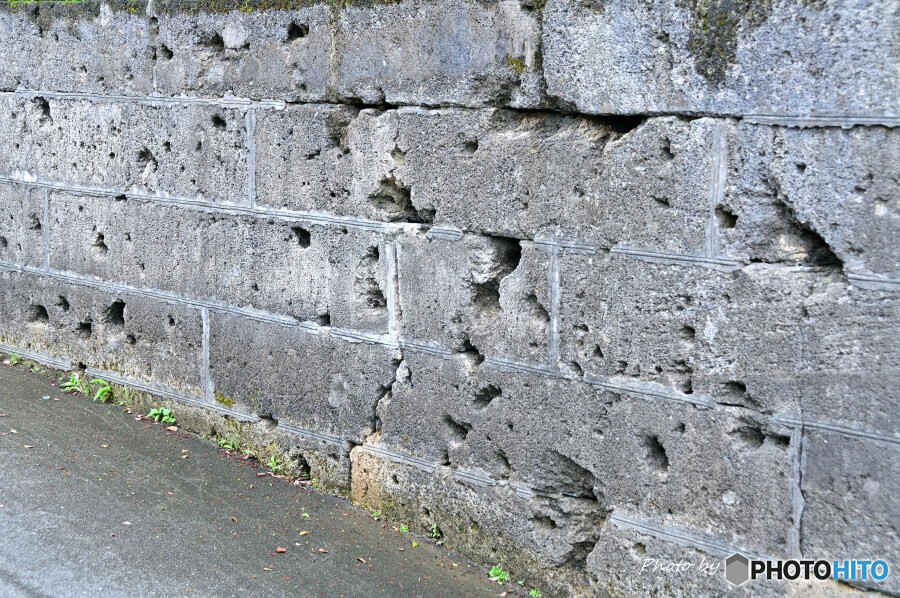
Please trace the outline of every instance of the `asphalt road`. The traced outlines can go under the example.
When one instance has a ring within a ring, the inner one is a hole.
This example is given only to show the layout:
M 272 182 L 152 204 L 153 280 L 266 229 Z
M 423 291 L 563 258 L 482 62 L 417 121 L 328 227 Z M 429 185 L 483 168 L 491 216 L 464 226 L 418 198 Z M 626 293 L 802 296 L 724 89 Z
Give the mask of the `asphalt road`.
M 293 486 L 285 480 L 256 476 L 263 468 L 226 455 L 211 442 L 146 421 L 137 421 L 121 407 L 92 402 L 88 396 L 62 394 L 55 379 L 20 366 L 0 365 L 0 567 L 0 596 L 323 596 L 327 597 L 412 596 L 490 597 L 505 590 L 489 580 L 483 570 L 419 537 L 400 532 L 341 498 Z

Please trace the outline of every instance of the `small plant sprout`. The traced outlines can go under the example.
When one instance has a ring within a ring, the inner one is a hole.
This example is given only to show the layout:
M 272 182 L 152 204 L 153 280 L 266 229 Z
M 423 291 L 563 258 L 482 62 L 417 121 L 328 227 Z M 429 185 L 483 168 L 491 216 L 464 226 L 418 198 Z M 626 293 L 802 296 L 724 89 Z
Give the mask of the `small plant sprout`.
M 271 469 L 274 473 L 284 475 L 286 472 L 286 467 L 283 461 L 275 455 L 271 455 L 266 465 L 267 468 Z
M 148 413 L 148 417 L 159 423 L 175 424 L 176 420 L 171 410 L 167 408 L 155 408 Z
M 496 581 L 498 584 L 502 584 L 508 582 L 510 578 L 510 574 L 506 571 L 502 569 L 501 564 L 493 566 L 490 570 L 489 575 L 492 581 Z
M 404 532 L 409 532 L 409 527 L 406 525 L 404 524 L 399 527 L 400 531 L 406 533 Z
M 134 396 L 134 392 L 130 390 L 128 386 L 124 386 L 121 400 L 116 403 L 122 405 L 130 406 L 133 404 Z
M 379 511 L 377 510 L 373 510 L 375 511 L 372 511 L 371 515 L 373 519 L 377 520 L 379 519 L 381 515 Z
M 436 539 L 441 538 L 442 534 L 436 523 L 432 523 L 429 534 L 430 537 Z
M 415 547 L 416 547 L 420 544 L 414 540 L 412 542 L 412 546 Z
M 12 353 L 10 356 L 9 361 L 11 365 L 16 365 L 22 361 L 21 357 L 16 353 Z
M 542 595 L 539 589 L 535 588 L 529 592 L 529 596 L 533 598 L 542 598 Z
M 113 397 L 113 393 L 109 383 L 102 379 L 97 378 L 90 381 L 90 383 L 98 385 L 98 388 L 93 398 L 94 401 L 98 401 L 105 402 Z
M 83 380 L 81 380 L 78 374 L 73 372 L 74 373 L 70 373 L 70 378 L 61 384 L 62 389 L 67 392 L 76 392 L 84 394 L 89 394 L 86 385 Z
M 218 443 L 220 447 L 230 451 L 238 450 L 238 442 L 236 438 L 233 437 L 228 439 L 219 439 Z

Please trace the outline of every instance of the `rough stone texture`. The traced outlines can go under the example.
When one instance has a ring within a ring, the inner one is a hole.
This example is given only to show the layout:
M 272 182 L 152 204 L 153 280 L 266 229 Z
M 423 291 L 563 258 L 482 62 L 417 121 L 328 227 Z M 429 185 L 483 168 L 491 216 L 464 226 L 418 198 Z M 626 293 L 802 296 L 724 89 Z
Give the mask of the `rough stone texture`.
M 54 224 L 50 237 L 50 262 L 54 268 L 145 287 L 252 308 L 343 327 L 381 330 L 387 325 L 384 267 L 381 251 L 382 237 L 376 233 L 209 213 L 155 205 L 152 201 L 71 195 L 52 192 L 49 211 Z
M 447 546 L 509 571 L 546 595 L 844 595 L 851 586 L 833 583 L 754 584 L 735 591 L 721 577 L 640 570 L 648 559 L 716 563 L 735 550 L 777 558 L 896 558 L 898 411 L 900 380 L 900 146 L 898 142 L 897 9 L 891 2 L 479 0 L 332 1 L 268 0 L 90 2 L 0 5 L 0 188 L 0 343 L 52 362 L 54 355 L 142 387 L 139 405 L 168 405 L 195 431 L 286 459 L 291 468 L 425 534 L 436 524 Z M 900 593 L 893 578 L 869 589 Z
M 580 0 L 548 0 L 543 11 L 543 60 L 548 94 L 576 106 L 578 110 L 597 114 L 663 112 L 805 115 L 815 113 L 899 115 L 900 109 L 900 84 L 897 69 L 900 52 L 896 40 L 898 17 L 895 3 L 866 0 L 797 3 L 787 0 L 743 0 L 735 2 L 693 2 L 685 0 L 662 0 L 651 2 Z
M 135 103 L 61 100 L 38 95 L 29 99 L 4 94 L 0 100 L 0 125 L 7 133 L 0 142 L 0 155 L 7 175 L 18 169 L 46 179 L 124 190 L 134 187 L 150 193 L 188 197 L 202 196 L 235 203 L 246 202 L 247 156 L 245 120 L 242 111 L 197 105 L 169 106 L 152 106 Z
M 76 364 L 96 369 L 116 371 L 124 375 L 188 392 L 197 392 L 201 387 L 201 340 L 202 326 L 200 311 L 175 304 L 159 302 L 136 294 L 103 292 L 83 286 L 70 284 L 38 276 L 0 271 L 0 299 L 4 316 L 4 325 L 0 338 L 3 343 L 45 353 L 51 353 L 71 359 Z

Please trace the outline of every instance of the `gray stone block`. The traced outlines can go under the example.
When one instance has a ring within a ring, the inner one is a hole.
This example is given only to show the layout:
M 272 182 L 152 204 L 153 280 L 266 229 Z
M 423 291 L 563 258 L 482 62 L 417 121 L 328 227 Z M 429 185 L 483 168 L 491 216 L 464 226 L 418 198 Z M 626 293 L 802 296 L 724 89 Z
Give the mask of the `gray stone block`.
M 69 358 L 74 363 L 97 369 L 117 372 L 123 375 L 191 393 L 202 394 L 201 376 L 202 352 L 202 322 L 199 310 L 172 303 L 164 303 L 131 293 L 112 293 L 34 275 L 4 272 L 0 274 L 0 308 L 6 316 L 0 326 L 2 342 L 27 349 Z
M 843 2 L 798 4 L 794 2 L 691 3 L 680 0 L 668 0 L 646 3 L 549 0 L 543 11 L 543 62 L 548 95 L 575 106 L 579 112 L 614 114 L 666 112 L 733 114 L 885 114 L 897 118 L 900 107 L 900 84 L 895 72 L 884 65 L 897 63 L 895 6 L 888 2 Z
M 758 414 L 744 409 L 702 409 L 683 403 L 632 398 L 622 393 L 597 391 L 583 382 L 515 373 L 505 373 L 469 363 L 462 355 L 446 361 L 434 356 L 406 354 L 390 393 L 378 403 L 381 442 L 399 452 L 439 464 L 482 471 L 498 482 L 523 485 L 538 497 L 554 497 L 602 513 L 621 508 L 687 528 L 706 531 L 733 544 L 771 554 L 787 553 L 787 531 L 791 526 L 791 470 L 789 429 L 769 423 Z M 566 517 L 558 512 L 543 523 L 552 526 Z
M 729 168 L 724 199 L 718 210 L 722 253 L 740 260 L 842 266 L 846 272 L 900 278 L 900 254 L 895 240 L 900 231 L 900 130 L 877 127 L 856 127 L 848 130 L 832 129 L 786 129 L 743 124 L 729 129 Z
M 487 3 L 453 0 L 441 2 L 417 0 L 409 2 L 360 4 L 349 2 L 336 10 L 334 48 L 337 61 L 333 94 L 346 101 L 353 99 L 369 104 L 461 105 L 465 106 L 506 105 L 524 108 L 536 107 L 542 100 L 542 81 L 540 73 L 540 25 L 536 14 L 523 8 L 517 0 L 503 0 Z
M 148 94 L 153 91 L 153 75 L 154 61 L 150 42 L 152 27 L 144 12 L 145 4 L 115 0 L 106 2 L 88 2 L 72 5 L 61 3 L 6 3 L 0 6 L 0 36 L 4 41 L 0 50 L 0 61 L 5 66 L 0 72 L 0 89 L 9 90 L 21 89 L 89 93 Z
M 45 223 L 43 207 L 44 192 L 39 189 L 10 184 L 0 184 L 0 260 L 12 262 L 22 265 L 43 266 Z
M 0 127 L 9 133 L 0 140 L 0 157 L 8 174 L 17 169 L 45 178 L 76 184 L 107 187 L 124 190 L 134 186 L 150 193 L 188 197 L 204 196 L 209 199 L 239 203 L 246 202 L 248 157 L 244 114 L 237 110 L 196 105 L 152 106 L 135 103 L 113 103 L 57 99 L 38 96 L 32 98 L 4 96 L 0 100 Z
M 900 461 L 897 457 L 897 446 L 858 440 L 812 430 L 806 430 L 802 486 L 804 505 L 801 532 L 801 546 L 805 558 L 828 559 L 884 559 L 892 568 L 900 559 L 900 543 L 897 530 L 900 489 Z M 900 591 L 899 579 L 892 572 L 883 582 L 858 580 L 852 584 L 894 594 Z
M 218 399 L 229 398 L 264 416 L 343 439 L 354 444 L 361 444 L 374 430 L 375 405 L 390 387 L 395 377 L 398 360 L 392 351 L 381 346 L 334 339 L 324 332 L 317 335 L 292 328 L 252 321 L 226 314 L 212 313 L 211 318 L 210 341 L 210 374 Z
M 75 196 L 54 192 L 51 197 L 51 265 L 56 268 L 129 284 L 172 292 L 180 295 L 258 309 L 340 327 L 372 330 L 383 333 L 387 331 L 386 264 L 382 235 L 368 231 L 203 212 L 133 199 L 121 201 L 106 197 Z
M 434 341 L 445 349 L 491 357 L 504 357 L 546 363 L 550 322 L 549 268 L 547 256 L 530 242 L 511 238 L 465 235 L 459 240 L 447 240 L 411 233 L 398 238 L 398 261 L 401 319 L 401 337 L 415 341 Z
M 168 2 L 164 0 L 153 4 L 158 21 L 158 33 L 153 40 L 156 62 L 156 87 L 164 95 L 180 95 L 221 96 L 230 94 L 258 99 L 273 98 L 295 102 L 324 101 L 328 96 L 327 87 L 331 73 L 333 37 L 331 29 L 331 9 L 327 3 L 303 6 L 299 3 L 289 10 L 267 9 L 258 2 L 247 4 L 236 2 L 223 6 L 225 12 L 215 10 L 207 11 L 180 1 Z
M 355 177 L 354 158 L 349 146 L 349 126 L 359 111 L 343 105 L 314 104 L 310 105 L 289 106 L 284 110 L 261 110 L 257 112 L 256 135 L 256 202 L 262 206 L 303 210 L 323 210 L 334 214 L 366 216 L 377 216 L 377 214 L 357 207 L 350 198 L 351 184 Z M 370 138 L 366 146 L 373 144 Z

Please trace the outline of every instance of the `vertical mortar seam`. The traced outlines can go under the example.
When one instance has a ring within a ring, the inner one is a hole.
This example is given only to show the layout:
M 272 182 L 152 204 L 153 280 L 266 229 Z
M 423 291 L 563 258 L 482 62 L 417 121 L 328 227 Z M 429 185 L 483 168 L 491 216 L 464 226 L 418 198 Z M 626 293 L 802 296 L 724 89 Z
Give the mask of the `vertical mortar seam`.
M 792 429 L 791 440 L 791 478 L 792 482 L 791 495 L 792 526 L 788 533 L 788 549 L 791 555 L 796 558 L 802 558 L 800 546 L 800 536 L 802 517 L 805 506 L 805 501 L 802 491 L 802 473 L 804 465 L 805 454 L 803 450 L 804 438 L 802 422 Z
M 42 201 L 43 201 L 43 255 L 43 269 L 49 271 L 50 265 L 50 240 L 49 217 L 49 191 L 45 188 L 43 191 Z
M 559 246 L 553 245 L 548 248 L 550 260 L 549 277 L 550 289 L 550 326 L 548 342 L 548 357 L 551 370 L 557 370 L 559 366 L 559 355 L 560 335 L 559 328 L 560 286 L 559 251 Z
M 256 149 L 255 136 L 256 124 L 255 109 L 251 108 L 247 110 L 245 124 L 247 138 L 248 154 L 247 165 L 248 163 L 248 180 L 247 178 L 248 187 L 247 191 L 248 197 L 248 207 L 256 207 L 256 174 L 255 170 L 256 158 Z
M 386 285 L 386 292 L 388 320 L 388 329 L 387 333 L 392 341 L 397 342 L 399 338 L 399 332 L 397 318 L 397 302 L 399 298 L 399 263 L 398 259 L 399 249 L 399 241 L 385 241 L 385 251 L 387 260 Z
M 201 345 L 202 349 L 201 360 L 201 382 L 203 389 L 203 395 L 206 400 L 211 402 L 213 399 L 213 390 L 209 373 L 210 353 L 210 319 L 208 307 L 201 307 L 202 331 L 202 340 Z
M 720 253 L 719 233 L 716 212 L 716 208 L 724 200 L 725 182 L 727 171 L 727 146 L 725 138 L 725 128 L 724 123 L 716 122 L 713 127 L 712 154 L 712 172 L 709 201 L 709 211 L 706 229 L 706 257 L 718 257 Z

